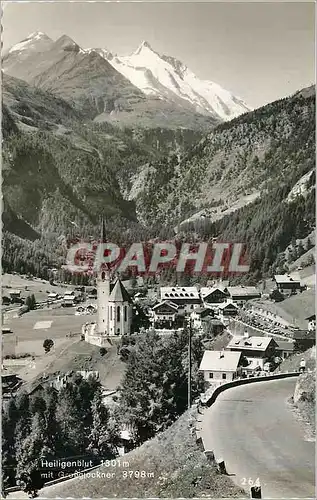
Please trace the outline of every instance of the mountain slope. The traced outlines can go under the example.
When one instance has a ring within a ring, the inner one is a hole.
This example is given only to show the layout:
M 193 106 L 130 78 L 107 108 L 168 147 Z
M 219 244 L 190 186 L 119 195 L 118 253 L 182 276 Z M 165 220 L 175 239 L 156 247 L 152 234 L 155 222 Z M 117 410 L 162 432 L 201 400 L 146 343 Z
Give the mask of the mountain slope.
M 196 111 L 203 114 L 209 114 L 217 119 L 224 120 L 229 120 L 251 109 L 245 103 L 211 81 L 202 81 L 182 63 L 175 58 L 157 54 L 145 40 L 132 55 L 120 57 L 112 55 L 109 51 L 100 49 L 98 52 L 109 61 L 111 65 L 124 75 L 136 86 L 149 96 L 156 96 L 162 99 L 177 103 L 186 102 L 191 104 Z
M 135 178 L 129 197 L 136 201 L 139 217 L 146 222 L 178 223 L 191 215 L 193 219 L 216 220 L 223 216 L 228 209 L 237 208 L 253 201 L 259 196 L 267 191 L 270 182 L 290 183 L 290 191 L 301 177 L 314 169 L 314 148 L 315 126 L 314 122 L 315 104 L 315 96 L 306 92 L 307 97 L 300 93 L 289 98 L 280 100 L 217 127 L 179 160 L 174 156 L 164 167 L 164 175 L 162 175 L 163 163 L 148 163 L 141 172 L 142 182 Z
M 181 128 L 196 130 L 208 130 L 216 124 L 245 112 L 249 109 L 242 101 L 212 82 L 199 80 L 188 68 L 174 58 L 161 56 L 151 49 L 147 43 L 142 43 L 138 50 L 130 57 L 116 57 L 104 49 L 83 49 L 65 34 L 54 42 L 43 34 L 36 33 L 10 49 L 3 59 L 3 69 L 7 74 L 21 79 L 66 100 L 84 114 L 86 118 L 95 119 L 99 122 L 108 121 L 117 125 L 132 126 L 136 123 L 144 127 Z
M 53 95 L 30 86 L 20 80 L 4 75 L 3 82 L 3 134 L 6 139 L 3 146 L 3 165 L 4 219 L 5 229 L 24 237 L 34 238 L 34 231 L 38 234 L 44 232 L 65 231 L 74 220 L 78 226 L 97 225 L 102 213 L 134 220 L 134 203 L 123 200 L 115 173 L 112 167 L 109 153 L 112 149 L 112 144 L 106 141 L 102 153 L 80 131 L 82 116 L 65 101 Z
M 134 202 L 127 201 L 126 194 L 130 188 L 130 179 L 148 159 L 156 160 L 172 148 L 180 152 L 201 137 L 201 133 L 189 130 L 166 130 L 152 128 L 147 130 L 136 126 L 130 129 L 120 129 L 106 123 L 97 124 L 85 120 L 84 115 L 67 102 L 51 93 L 30 85 L 23 81 L 3 74 L 3 134 L 6 139 L 3 149 L 4 170 L 3 168 L 5 205 L 4 224 L 6 229 L 22 237 L 33 239 L 36 234 L 51 232 L 69 231 L 74 221 L 79 227 L 93 230 L 102 213 L 108 218 L 121 217 L 125 220 L 135 220 Z
M 78 122 L 83 120 L 83 116 L 64 100 L 58 98 L 52 94 L 44 92 L 39 89 L 28 84 L 22 80 L 4 74 L 2 80 L 2 98 L 5 105 L 10 112 L 11 119 L 17 124 L 26 130 L 30 127 L 36 127 L 48 130 L 53 130 L 62 124 L 66 126 L 76 121 Z
M 36 32 L 29 35 L 28 37 L 17 44 L 4 53 L 2 63 L 2 69 L 7 73 L 18 78 L 23 78 L 29 72 L 32 65 L 30 63 L 32 57 L 45 52 L 51 48 L 54 42 L 45 34 L 41 32 Z

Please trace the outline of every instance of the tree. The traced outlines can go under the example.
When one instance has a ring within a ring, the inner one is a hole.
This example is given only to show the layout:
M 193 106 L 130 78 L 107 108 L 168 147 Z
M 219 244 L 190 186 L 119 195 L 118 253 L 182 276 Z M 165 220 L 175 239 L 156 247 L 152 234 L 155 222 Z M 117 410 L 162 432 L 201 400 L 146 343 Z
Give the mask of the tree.
M 85 437 L 84 426 L 81 413 L 78 407 L 78 403 L 76 399 L 76 393 L 69 383 L 66 387 L 61 389 L 59 394 L 56 411 L 56 419 L 61 429 L 62 437 L 64 444 L 64 451 L 65 455 L 79 455 L 84 453 L 85 449 Z
M 34 294 L 27 296 L 26 301 L 25 299 L 25 304 L 28 308 L 30 310 L 34 310 L 36 306 L 36 302 Z
M 42 488 L 44 484 L 44 480 L 41 476 L 41 460 L 44 459 L 47 454 L 46 448 L 43 444 L 45 440 L 45 422 L 42 413 L 36 413 L 33 418 L 30 434 L 24 439 L 20 448 L 17 453 L 17 469 L 16 473 L 17 483 L 21 488 L 24 491 L 33 497 L 37 496 L 38 490 Z
M 48 353 L 54 345 L 54 343 L 52 339 L 45 339 L 43 343 L 43 347 L 45 351 L 45 353 Z
M 116 453 L 116 448 L 115 443 L 117 439 L 117 436 L 113 428 L 109 424 L 110 413 L 104 405 L 102 401 L 102 393 L 100 387 L 96 392 L 91 404 L 91 408 L 93 420 L 92 423 L 89 436 L 89 441 L 88 450 L 92 451 L 95 454 L 104 459 L 109 459 L 114 457 Z
M 17 424 L 20 417 L 16 405 L 15 400 L 11 397 L 6 408 L 2 410 L 2 489 L 15 485 L 16 450 L 15 445 L 15 436 Z
M 99 349 L 99 351 L 101 356 L 104 356 L 107 352 L 106 348 L 102 347 Z
M 188 375 L 188 332 L 176 333 L 168 338 L 162 338 L 154 332 L 148 332 L 137 339 L 136 343 L 127 360 L 127 368 L 120 392 L 120 411 L 123 421 L 133 429 L 134 439 L 139 444 L 152 437 L 158 432 L 163 430 L 175 420 L 187 407 Z M 192 395 L 194 399 L 203 389 L 203 380 L 198 374 L 198 367 L 201 360 L 203 348 L 200 339 L 194 338 L 192 344 Z

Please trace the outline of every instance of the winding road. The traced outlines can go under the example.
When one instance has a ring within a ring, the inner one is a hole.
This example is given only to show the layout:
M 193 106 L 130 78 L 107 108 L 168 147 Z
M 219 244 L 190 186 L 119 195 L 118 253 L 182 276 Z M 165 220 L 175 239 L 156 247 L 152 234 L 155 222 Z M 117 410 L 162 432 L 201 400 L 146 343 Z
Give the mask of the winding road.
M 203 442 L 206 449 L 213 450 L 216 458 L 225 460 L 228 474 L 235 483 L 250 492 L 249 480 L 254 482 L 258 477 L 260 482 L 262 491 L 262 498 L 282 498 L 286 499 L 297 498 L 315 498 L 315 475 L 314 471 L 315 453 L 315 443 L 305 437 L 305 429 L 298 421 L 287 400 L 294 394 L 296 378 L 291 378 L 259 382 L 228 389 L 219 395 L 215 403 L 204 411 L 201 425 Z

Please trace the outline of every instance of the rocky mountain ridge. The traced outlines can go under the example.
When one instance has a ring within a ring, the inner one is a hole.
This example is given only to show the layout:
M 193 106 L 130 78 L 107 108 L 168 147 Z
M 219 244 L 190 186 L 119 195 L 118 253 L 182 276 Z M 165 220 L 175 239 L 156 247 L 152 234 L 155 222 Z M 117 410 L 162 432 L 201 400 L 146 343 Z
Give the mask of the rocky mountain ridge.
M 99 122 L 108 121 L 117 124 L 130 124 L 138 120 L 146 126 L 180 127 L 205 130 L 224 120 L 228 120 L 250 109 L 245 103 L 213 82 L 199 80 L 184 64 L 174 58 L 160 55 L 152 49 L 148 43 L 143 42 L 135 53 L 127 57 L 115 56 L 105 49 L 83 49 L 69 37 L 64 35 L 55 41 L 38 31 L 13 47 L 3 56 L 3 71 L 11 76 L 24 80 L 30 84 L 53 93 L 74 105 L 90 119 L 95 119 Z

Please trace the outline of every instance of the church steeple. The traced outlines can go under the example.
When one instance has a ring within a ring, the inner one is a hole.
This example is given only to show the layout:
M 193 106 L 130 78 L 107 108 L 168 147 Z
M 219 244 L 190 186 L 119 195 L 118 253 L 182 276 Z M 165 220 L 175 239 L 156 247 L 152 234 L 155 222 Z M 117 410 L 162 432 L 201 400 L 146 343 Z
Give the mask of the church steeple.
M 101 228 L 101 237 L 99 254 L 100 258 L 100 262 L 97 276 L 97 314 L 98 312 L 97 327 L 98 333 L 103 334 L 109 334 L 109 308 L 108 304 L 110 293 L 110 282 L 111 278 L 110 273 L 110 268 L 109 264 L 103 262 L 104 244 L 107 242 L 106 237 L 106 232 L 104 219 L 102 217 Z
M 102 218 L 101 229 L 101 243 L 106 243 L 106 234 L 105 223 L 104 218 Z

